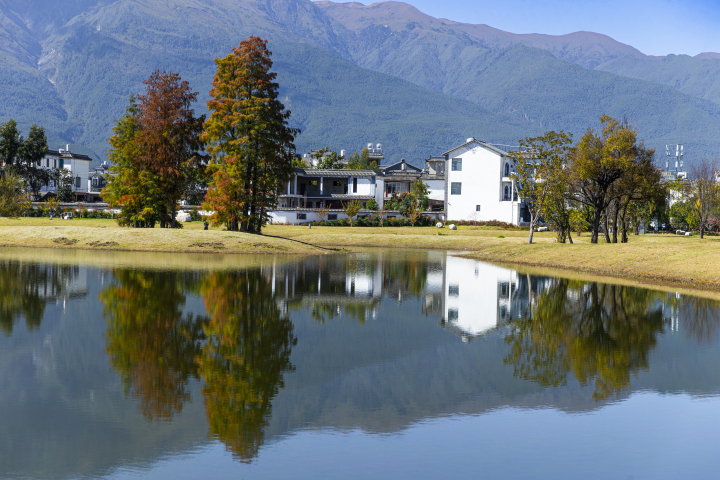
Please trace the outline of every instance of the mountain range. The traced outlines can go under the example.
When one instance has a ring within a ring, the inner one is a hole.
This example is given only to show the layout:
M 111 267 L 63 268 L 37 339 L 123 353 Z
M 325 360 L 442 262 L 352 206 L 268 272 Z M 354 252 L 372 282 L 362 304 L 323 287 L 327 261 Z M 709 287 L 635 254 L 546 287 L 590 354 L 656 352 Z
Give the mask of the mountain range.
M 367 142 L 382 143 L 388 163 L 403 158 L 419 166 L 428 155 L 440 153 L 472 136 L 496 144 L 516 145 L 518 139 L 552 130 L 566 130 L 577 136 L 597 124 L 602 113 L 629 118 L 647 144 L 662 153 L 665 144 L 684 143 L 689 161 L 716 156 L 720 148 L 720 54 L 650 56 L 598 33 L 580 32 L 559 36 L 509 33 L 484 25 L 472 25 L 428 16 L 405 2 L 381 2 L 370 5 L 291 0 L 0 0 L 0 122 L 14 117 L 25 131 L 33 122 L 45 126 L 52 149 L 69 142 L 74 150 L 104 161 L 114 121 L 122 114 L 130 94 L 143 92 L 143 81 L 156 69 L 179 72 L 200 95 L 196 108 L 199 114 L 205 113 L 216 57 L 223 56 L 251 34 L 269 39 L 283 101 L 292 112 L 291 123 L 303 131 L 296 140 L 299 153 L 326 146 L 334 150 L 359 151 Z

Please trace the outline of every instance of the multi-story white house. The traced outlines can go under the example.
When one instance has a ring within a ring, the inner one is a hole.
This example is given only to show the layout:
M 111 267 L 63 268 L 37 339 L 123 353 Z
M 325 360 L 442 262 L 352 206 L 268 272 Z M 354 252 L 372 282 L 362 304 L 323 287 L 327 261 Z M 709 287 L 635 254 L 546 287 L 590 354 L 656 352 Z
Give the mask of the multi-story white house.
M 445 217 L 448 222 L 463 220 L 489 221 L 494 220 L 515 224 L 529 220 L 524 203 L 518 196 L 515 183 L 510 176 L 515 170 L 514 160 L 505 151 L 485 142 L 470 137 L 465 143 L 446 152 L 442 156 L 445 161 L 445 186 L 444 191 Z
M 371 170 L 321 169 L 297 169 L 296 174 L 280 193 L 278 207 L 269 213 L 273 223 L 299 223 L 310 222 L 319 220 L 317 209 L 324 207 L 334 210 L 342 210 L 344 204 L 350 201 L 357 200 L 365 206 L 369 200 L 375 200 L 378 205 L 382 205 L 383 200 L 384 184 L 383 177 L 376 172 Z M 332 212 L 328 215 L 327 220 L 334 220 L 347 217 L 342 212 Z
M 65 149 L 54 150 L 50 150 L 40 162 L 40 167 L 48 169 L 64 169 L 72 174 L 73 180 L 73 190 L 75 194 L 76 200 L 88 200 L 89 184 L 89 166 L 92 160 L 89 156 L 70 152 L 70 145 L 67 145 Z M 40 190 L 44 194 L 57 191 L 57 185 L 51 183 L 50 185 Z

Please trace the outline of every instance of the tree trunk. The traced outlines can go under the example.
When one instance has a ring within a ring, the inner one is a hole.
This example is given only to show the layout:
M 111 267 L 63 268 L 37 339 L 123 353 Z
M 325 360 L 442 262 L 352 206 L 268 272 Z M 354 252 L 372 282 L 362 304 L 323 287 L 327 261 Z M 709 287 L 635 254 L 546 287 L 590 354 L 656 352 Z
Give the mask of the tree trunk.
M 704 237 L 704 225 L 701 225 L 700 228 L 700 239 L 703 239 Z
M 570 228 L 568 228 L 567 236 L 570 244 L 574 244 L 571 234 L 572 229 Z
M 532 244 L 534 231 L 535 227 L 536 219 L 535 219 L 532 217 L 531 216 L 530 228 L 528 240 L 527 244 Z
M 613 228 L 612 243 L 618 243 L 618 234 L 617 236 L 618 228 L 618 223 L 619 209 L 616 205 L 614 212 L 613 213 Z
M 611 239 L 609 233 L 609 213 L 606 211 L 604 215 L 604 224 L 605 230 L 604 232 L 606 243 L 611 243 Z
M 599 232 L 601 221 L 601 215 L 600 211 L 596 208 L 593 214 L 592 226 L 591 239 L 591 244 L 597 244 L 599 237 Z

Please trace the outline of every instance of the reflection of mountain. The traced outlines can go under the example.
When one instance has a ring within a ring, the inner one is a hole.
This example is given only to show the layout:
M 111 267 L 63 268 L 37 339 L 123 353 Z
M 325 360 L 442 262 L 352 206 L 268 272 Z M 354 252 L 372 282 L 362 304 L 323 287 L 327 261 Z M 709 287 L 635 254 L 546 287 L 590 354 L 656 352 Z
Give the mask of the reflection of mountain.
M 47 302 L 65 301 L 70 298 L 81 297 L 86 294 L 86 285 L 85 271 L 77 267 L 37 264 L 6 261 L 1 261 L 0 266 L 0 329 L 8 335 L 12 332 L 16 321 L 20 318 L 24 318 L 28 329 L 32 330 L 37 328 L 41 323 Z

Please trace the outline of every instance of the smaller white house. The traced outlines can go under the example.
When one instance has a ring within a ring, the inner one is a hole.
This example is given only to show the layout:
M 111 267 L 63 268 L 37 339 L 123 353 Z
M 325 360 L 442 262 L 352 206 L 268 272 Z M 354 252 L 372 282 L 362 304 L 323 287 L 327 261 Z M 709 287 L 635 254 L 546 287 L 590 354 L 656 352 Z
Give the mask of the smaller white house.
M 446 152 L 442 156 L 445 161 L 445 205 L 446 221 L 488 221 L 495 220 L 513 224 L 529 221 L 529 216 L 523 201 L 518 196 L 515 183 L 511 176 L 515 169 L 515 162 L 506 152 L 488 143 L 470 137 L 465 143 Z
M 73 180 L 73 190 L 75 194 L 76 200 L 88 200 L 89 186 L 89 166 L 92 160 L 89 156 L 70 152 L 70 145 L 67 145 L 65 149 L 54 150 L 50 150 L 40 162 L 40 167 L 47 169 L 64 169 L 72 174 Z M 53 183 L 41 190 L 43 193 L 57 192 L 57 185 Z

